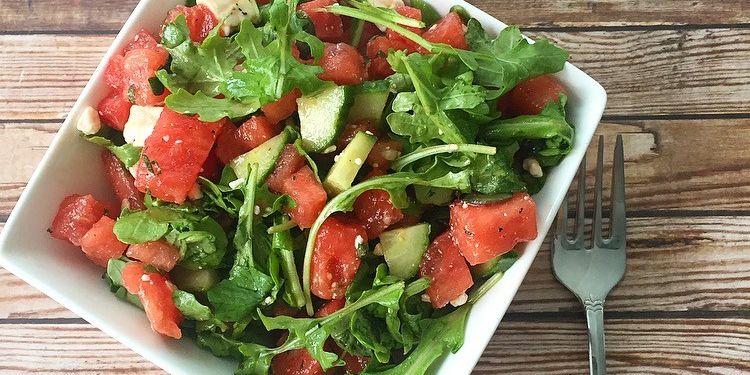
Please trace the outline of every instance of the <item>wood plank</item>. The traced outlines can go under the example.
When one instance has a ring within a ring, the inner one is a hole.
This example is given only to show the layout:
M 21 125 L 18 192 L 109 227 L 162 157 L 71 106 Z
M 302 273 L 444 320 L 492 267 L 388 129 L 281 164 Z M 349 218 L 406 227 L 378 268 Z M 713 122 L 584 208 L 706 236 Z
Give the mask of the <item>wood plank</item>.
M 605 327 L 607 338 L 607 363 L 609 374 L 741 374 L 750 372 L 750 319 L 687 319 L 681 320 L 669 319 L 665 320 L 606 320 Z M 584 322 L 552 322 L 503 322 L 473 372 L 477 375 L 504 374 L 588 374 L 588 361 L 586 327 Z
M 570 50 L 573 62 L 599 80 L 609 92 L 608 115 L 733 113 L 747 112 L 750 99 L 750 60 L 745 58 L 750 51 L 750 29 L 708 29 L 703 30 L 598 31 L 594 32 L 539 32 L 530 34 L 537 37 L 548 37 Z M 112 35 L 96 36 L 36 35 L 26 36 L 0 35 L 0 120 L 17 119 L 58 119 L 63 118 L 87 81 L 112 39 Z
M 750 310 L 750 217 L 657 217 L 653 218 L 631 218 L 628 222 L 628 264 L 625 278 L 612 292 L 607 300 L 607 312 L 679 311 L 692 310 L 715 311 Z M 553 278 L 550 266 L 549 240 L 543 246 L 510 308 L 512 313 L 537 312 L 582 311 L 580 305 L 570 293 Z M 66 318 L 75 316 L 5 271 L 0 271 L 0 283 L 14 287 L 0 289 L 0 318 Z
M 570 61 L 599 81 L 608 92 L 607 114 L 611 115 L 720 113 L 747 112 L 750 101 L 750 61 L 746 57 L 750 52 L 750 29 L 702 29 L 698 30 L 686 30 L 563 32 L 537 32 L 528 34 L 535 39 L 545 37 L 568 49 L 571 54 Z
M 717 374 L 738 374 L 750 371 L 750 319 L 722 319 L 606 320 L 608 355 L 608 367 L 611 373 L 683 374 L 688 373 Z M 145 374 L 163 374 L 157 368 L 95 328 L 85 324 L 20 324 L 16 325 L 0 325 L 0 350 L 4 355 L 0 371 L 17 374 L 70 372 L 85 374 L 112 374 L 126 372 Z M 476 367 L 474 374 L 497 374 L 499 370 L 506 374 L 582 374 L 588 369 L 585 323 L 581 322 L 550 322 L 506 322 L 502 324 Z
M 28 284 L 18 278 L 3 268 L 0 268 L 0 285 L 4 285 L 3 290 L 0 294 L 0 319 L 31 319 L 54 318 L 77 318 L 77 316 L 56 302 Z
M 689 24 L 750 23 L 750 6 L 743 0 L 714 1 L 710 0 L 635 0 L 631 1 L 609 0 L 592 1 L 584 0 L 539 0 L 531 2 L 523 0 L 474 0 L 473 4 L 505 22 L 527 26 L 595 26 Z M 48 0 L 43 2 L 27 0 L 5 0 L 0 5 L 0 30 L 20 31 L 103 30 L 118 30 L 137 4 L 137 0 L 101 0 L 80 0 L 72 2 L 60 0 Z
M 87 374 L 114 374 L 131 373 L 156 375 L 165 373 L 154 365 L 91 325 L 85 324 L 38 324 L 2 324 L 0 328 L 0 350 L 3 354 L 3 360 L 0 364 L 0 373 L 11 374 L 60 374 L 64 373 Z
M 750 310 L 750 217 L 668 217 L 664 218 L 632 218 L 628 220 L 628 254 L 626 275 L 620 284 L 608 295 L 605 311 L 670 311 L 703 310 L 719 311 Z M 510 312 L 582 311 L 580 304 L 571 293 L 554 279 L 550 263 L 550 235 L 543 246 L 519 291 L 510 307 Z

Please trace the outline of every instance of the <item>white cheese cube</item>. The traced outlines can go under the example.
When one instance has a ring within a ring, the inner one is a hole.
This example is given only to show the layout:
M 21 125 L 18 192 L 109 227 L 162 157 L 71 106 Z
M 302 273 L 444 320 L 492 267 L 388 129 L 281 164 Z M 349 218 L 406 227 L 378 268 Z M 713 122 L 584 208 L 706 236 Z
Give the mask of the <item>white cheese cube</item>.
M 97 110 L 90 106 L 86 106 L 88 107 L 84 108 L 78 118 L 76 125 L 77 129 L 84 134 L 91 135 L 97 133 L 101 128 L 101 123 Z
M 133 105 L 130 110 L 130 114 L 123 131 L 123 136 L 126 142 L 139 147 L 143 147 L 146 139 L 152 133 L 164 107 L 157 107 Z
M 219 21 L 222 22 L 222 30 L 227 34 L 238 27 L 244 19 L 248 19 L 255 23 L 260 20 L 260 14 L 255 0 L 197 0 L 196 4 L 202 4 L 209 8 Z

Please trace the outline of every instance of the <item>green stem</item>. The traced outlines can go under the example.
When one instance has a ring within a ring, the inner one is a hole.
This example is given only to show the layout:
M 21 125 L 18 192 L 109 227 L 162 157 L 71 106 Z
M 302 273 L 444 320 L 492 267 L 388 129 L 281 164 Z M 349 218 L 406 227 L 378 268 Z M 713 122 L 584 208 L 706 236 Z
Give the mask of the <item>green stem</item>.
M 365 21 L 356 18 L 355 23 L 352 33 L 351 41 L 351 45 L 355 47 L 356 48 L 360 44 L 364 28 Z
M 432 52 L 435 46 L 417 34 L 394 22 L 381 17 L 380 15 L 370 14 L 360 9 L 353 8 L 335 4 L 324 8 L 327 12 L 350 17 L 374 23 L 374 24 L 386 27 L 408 38 L 427 50 Z
M 274 234 L 287 231 L 297 226 L 296 222 L 292 220 L 289 220 L 275 225 L 269 228 L 268 227 L 267 233 L 270 234 Z
M 282 271 L 285 279 L 285 291 L 287 296 L 288 302 L 292 307 L 299 308 L 305 305 L 305 299 L 295 261 L 293 250 L 293 243 L 291 235 L 287 230 L 274 233 L 272 240 L 272 246 L 280 255 Z M 276 227 L 289 223 L 295 223 L 284 217 L 275 219 Z
M 423 148 L 401 157 L 395 160 L 392 166 L 395 171 L 400 171 L 407 165 L 427 157 L 439 154 L 448 153 L 460 153 L 458 152 L 494 155 L 496 152 L 496 147 L 473 144 L 449 144 Z

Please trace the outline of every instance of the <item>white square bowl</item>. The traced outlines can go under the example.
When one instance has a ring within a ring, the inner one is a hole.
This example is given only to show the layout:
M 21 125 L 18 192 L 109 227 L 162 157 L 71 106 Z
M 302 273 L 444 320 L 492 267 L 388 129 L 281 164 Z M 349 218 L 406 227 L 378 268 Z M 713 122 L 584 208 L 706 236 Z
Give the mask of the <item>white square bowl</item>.
M 62 241 L 52 239 L 46 231 L 58 205 L 65 196 L 76 193 L 91 193 L 98 197 L 110 197 L 112 193 L 100 165 L 99 148 L 79 138 L 74 121 L 87 105 L 95 106 L 104 95 L 103 72 L 109 58 L 120 50 L 142 27 L 156 33 L 170 8 L 185 2 L 180 0 L 142 0 L 135 9 L 78 99 L 13 210 L 0 237 L 0 265 L 51 297 L 75 313 L 170 373 L 175 374 L 232 374 L 238 365 L 232 361 L 218 358 L 199 348 L 189 337 L 178 341 L 163 338 L 152 332 L 145 315 L 135 307 L 114 297 L 101 278 L 102 270 L 89 261 L 80 250 Z M 549 175 L 544 189 L 536 195 L 539 235 L 537 239 L 527 244 L 520 258 L 497 285 L 473 307 L 468 319 L 465 344 L 457 353 L 449 355 L 434 367 L 439 375 L 470 374 L 511 302 L 539 249 L 582 159 L 605 108 L 606 93 L 600 84 L 568 62 L 557 76 L 569 92 L 568 118 L 576 128 L 575 144 L 572 152 Z M 462 5 L 491 33 L 496 33 L 507 25 L 462 0 L 427 0 L 443 15 L 454 5 Z

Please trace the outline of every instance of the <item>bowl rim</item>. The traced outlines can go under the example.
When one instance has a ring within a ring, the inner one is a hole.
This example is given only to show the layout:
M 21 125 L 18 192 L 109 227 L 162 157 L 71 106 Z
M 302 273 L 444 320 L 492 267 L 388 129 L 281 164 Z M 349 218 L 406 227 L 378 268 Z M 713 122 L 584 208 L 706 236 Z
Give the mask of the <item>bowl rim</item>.
M 563 183 L 550 192 L 552 196 L 547 209 L 541 215 L 538 208 L 538 237 L 526 245 L 523 256 L 513 266 L 498 284 L 473 307 L 467 319 L 466 337 L 471 336 L 472 340 L 465 340 L 462 348 L 455 354 L 449 354 L 433 368 L 439 374 L 450 375 L 460 373 L 468 373 L 473 369 L 496 330 L 513 298 L 525 277 L 548 231 L 556 213 L 571 183 L 605 108 L 607 95 L 602 85 L 569 62 L 558 75 L 581 80 L 581 87 L 574 92 L 581 95 L 580 100 L 592 107 L 583 133 L 588 135 L 583 139 L 579 139 L 579 124 L 576 124 L 576 137 L 574 149 L 563 161 L 565 168 L 557 167 L 553 173 L 560 176 Z M 177 0 L 141 0 L 120 30 L 77 99 L 35 170 L 7 220 L 0 236 L 0 265 L 98 328 L 166 371 L 177 374 L 190 374 L 189 370 L 171 360 L 160 356 L 150 347 L 102 316 L 83 307 L 73 296 L 65 294 L 17 262 L 8 250 L 11 235 L 16 232 L 17 223 L 25 206 L 39 193 L 39 183 L 56 154 L 64 147 L 64 134 L 75 130 L 74 120 L 87 104 L 87 98 L 97 96 L 96 91 L 103 79 L 103 73 L 110 58 L 119 51 L 143 25 L 143 19 L 156 19 L 149 11 L 156 6 L 168 9 L 181 2 Z M 499 31 L 507 25 L 464 0 L 425 0 L 436 8 L 440 14 L 445 14 L 452 5 L 461 5 L 490 32 Z M 500 300 L 487 301 L 492 295 Z

